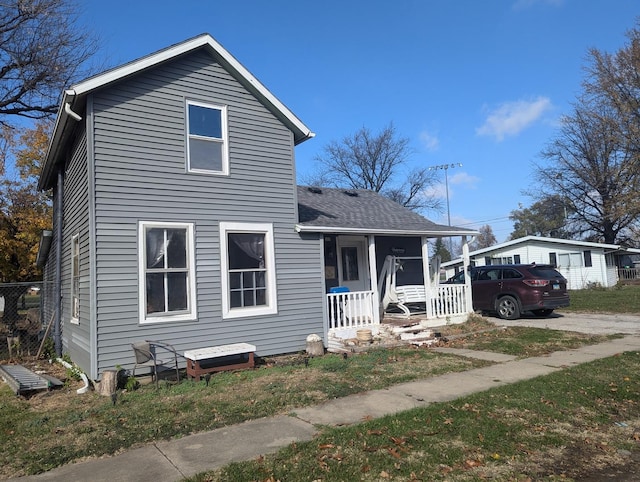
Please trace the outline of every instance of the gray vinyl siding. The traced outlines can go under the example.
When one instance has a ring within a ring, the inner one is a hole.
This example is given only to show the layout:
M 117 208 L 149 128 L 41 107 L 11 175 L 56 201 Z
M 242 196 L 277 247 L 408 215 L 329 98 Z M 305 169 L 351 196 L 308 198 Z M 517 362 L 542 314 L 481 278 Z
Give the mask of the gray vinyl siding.
M 295 234 L 296 207 L 292 133 L 205 52 L 196 52 L 92 94 L 94 146 L 96 253 L 96 299 L 98 374 L 117 365 L 132 366 L 133 360 L 130 343 L 143 339 L 156 339 L 172 343 L 179 350 L 236 342 L 255 343 L 261 356 L 304 349 L 306 335 L 323 332 L 323 302 L 320 241 L 318 237 Z M 138 317 L 138 225 L 139 221 L 164 221 L 194 223 L 197 320 L 140 324 Z M 278 314 L 222 320 L 219 238 L 220 221 L 272 223 L 274 229 Z M 185 99 L 228 106 L 229 158 L 229 176 L 186 173 L 185 154 Z
M 61 283 L 62 305 L 62 338 L 63 352 L 69 354 L 72 360 L 90 374 L 91 362 L 90 350 L 91 330 L 90 301 L 90 270 L 89 255 L 90 247 L 89 224 L 89 211 L 86 139 L 84 129 L 80 128 L 80 132 L 75 143 L 65 171 L 64 190 L 64 221 L 62 247 Z M 80 307 L 78 323 L 71 323 L 71 255 L 72 238 L 75 234 L 79 236 L 79 295 Z

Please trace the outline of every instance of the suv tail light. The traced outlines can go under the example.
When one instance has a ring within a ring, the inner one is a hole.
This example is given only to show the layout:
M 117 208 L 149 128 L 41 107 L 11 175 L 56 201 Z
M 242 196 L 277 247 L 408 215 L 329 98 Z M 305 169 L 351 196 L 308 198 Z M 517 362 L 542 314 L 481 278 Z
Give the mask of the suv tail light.
M 524 283 L 530 286 L 537 287 L 542 287 L 547 286 L 550 282 L 549 280 L 543 279 L 523 279 Z

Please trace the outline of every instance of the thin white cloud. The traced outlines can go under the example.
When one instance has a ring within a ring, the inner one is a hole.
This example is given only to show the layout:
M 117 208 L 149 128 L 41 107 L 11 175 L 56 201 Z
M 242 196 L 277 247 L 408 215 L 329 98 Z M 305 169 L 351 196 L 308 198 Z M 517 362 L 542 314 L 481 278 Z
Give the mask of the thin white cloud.
M 550 99 L 546 97 L 539 97 L 532 101 L 521 100 L 502 104 L 496 109 L 490 112 L 483 125 L 476 130 L 477 135 L 494 137 L 499 142 L 508 136 L 513 136 L 518 134 L 540 118 L 545 111 L 551 109 L 552 105 Z
M 439 141 L 438 137 L 425 130 L 419 133 L 419 139 L 425 148 L 429 151 L 436 151 L 439 147 Z
M 449 177 L 449 185 L 461 185 L 467 188 L 475 189 L 477 185 L 480 181 L 480 178 L 470 175 L 463 171 L 457 172 L 453 175 Z
M 448 184 L 449 198 L 453 198 L 455 194 L 455 190 L 458 186 L 463 187 L 466 189 L 475 189 L 480 180 L 479 178 L 471 175 L 463 171 L 453 174 L 449 172 L 448 179 Z M 443 177 L 440 182 L 431 186 L 424 191 L 426 195 L 441 199 L 446 199 L 447 193 L 447 188 L 444 177 Z

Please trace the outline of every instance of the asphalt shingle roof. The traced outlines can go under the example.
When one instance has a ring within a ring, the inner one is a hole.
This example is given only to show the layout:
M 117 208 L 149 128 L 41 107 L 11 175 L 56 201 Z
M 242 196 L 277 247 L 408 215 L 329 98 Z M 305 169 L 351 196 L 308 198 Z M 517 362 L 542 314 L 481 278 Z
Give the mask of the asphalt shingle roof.
M 306 231 L 326 231 L 332 228 L 343 231 L 351 229 L 357 232 L 367 231 L 371 234 L 397 232 L 397 234 L 417 233 L 424 234 L 475 234 L 472 230 L 435 224 L 422 216 L 375 192 L 367 190 L 357 190 L 334 188 L 298 186 L 298 197 L 299 225 Z

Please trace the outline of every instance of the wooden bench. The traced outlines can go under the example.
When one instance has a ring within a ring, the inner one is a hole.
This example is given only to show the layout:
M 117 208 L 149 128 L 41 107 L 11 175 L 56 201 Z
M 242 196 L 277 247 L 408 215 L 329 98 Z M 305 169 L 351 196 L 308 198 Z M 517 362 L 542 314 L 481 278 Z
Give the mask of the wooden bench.
M 237 343 L 233 344 L 216 346 L 185 351 L 184 356 L 187 362 L 187 377 L 192 377 L 199 381 L 201 376 L 208 373 L 229 370 L 252 368 L 255 366 L 254 355 L 257 346 L 246 343 Z

